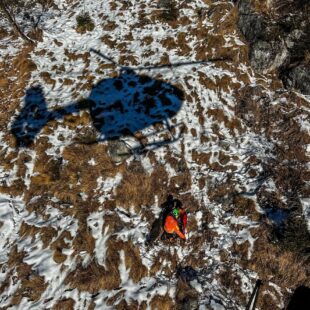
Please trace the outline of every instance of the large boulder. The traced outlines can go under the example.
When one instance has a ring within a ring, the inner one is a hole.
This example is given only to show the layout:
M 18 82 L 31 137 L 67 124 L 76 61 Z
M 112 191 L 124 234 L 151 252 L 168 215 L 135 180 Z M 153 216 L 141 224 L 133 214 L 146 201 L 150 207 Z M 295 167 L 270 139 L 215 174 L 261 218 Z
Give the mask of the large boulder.
M 294 88 L 302 93 L 306 95 L 310 95 L 310 64 L 301 64 L 297 66 L 292 68 L 291 70 L 287 70 L 287 72 L 281 76 L 284 83 L 284 85 L 288 88 Z
M 261 72 L 269 71 L 275 69 L 279 68 L 285 61 L 289 55 L 288 50 L 284 47 L 282 42 L 274 41 L 269 41 L 258 40 L 251 45 L 250 54 L 250 61 L 251 65 L 256 71 Z

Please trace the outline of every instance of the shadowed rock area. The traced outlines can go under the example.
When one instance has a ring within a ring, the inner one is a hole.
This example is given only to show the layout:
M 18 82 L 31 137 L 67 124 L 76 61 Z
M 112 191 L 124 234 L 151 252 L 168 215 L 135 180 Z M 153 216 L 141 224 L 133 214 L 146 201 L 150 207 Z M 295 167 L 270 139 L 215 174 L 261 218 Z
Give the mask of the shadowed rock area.
M 310 5 L 309 1 L 300 0 L 298 1 L 272 1 L 240 0 L 238 3 L 239 14 L 238 27 L 249 43 L 250 47 L 250 61 L 253 68 L 259 72 L 264 73 L 276 70 L 278 75 L 286 88 L 293 88 L 306 95 L 310 95 L 310 66 L 309 62 L 310 44 Z

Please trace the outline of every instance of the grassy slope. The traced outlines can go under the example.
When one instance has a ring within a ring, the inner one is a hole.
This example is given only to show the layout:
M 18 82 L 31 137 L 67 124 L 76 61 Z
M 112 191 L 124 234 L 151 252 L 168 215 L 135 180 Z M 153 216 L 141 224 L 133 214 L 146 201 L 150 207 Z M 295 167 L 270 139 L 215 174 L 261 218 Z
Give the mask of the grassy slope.
M 182 111 L 171 122 L 182 123 L 182 127 L 174 129 L 183 136 L 179 141 L 117 165 L 108 157 L 108 142 L 89 145 L 75 142 L 87 138 L 93 127 L 88 110 L 65 117 L 62 121 L 51 121 L 43 129 L 30 149 L 17 149 L 8 125 L 29 86 L 39 82 L 43 84 L 50 105 L 63 105 L 87 94 L 97 79 L 118 75 L 117 68 L 94 61 L 90 54 L 68 45 L 65 37 L 55 39 L 47 30 L 45 40 L 33 50 L 23 45 L 18 55 L 7 57 L 1 65 L 5 75 L 0 84 L 9 85 L 3 90 L 0 120 L 2 136 L 1 165 L 4 178 L 0 193 L 19 198 L 25 206 L 15 228 L 18 233 L 10 242 L 7 260 L 2 263 L 3 272 L 1 290 L 3 307 L 20 304 L 24 309 L 34 305 L 58 309 L 78 307 L 113 306 L 119 309 L 145 307 L 170 309 L 183 298 L 179 290 L 175 299 L 172 288 L 177 287 L 175 273 L 178 266 L 188 265 L 200 272 L 199 278 L 204 287 L 198 295 L 201 303 L 208 301 L 211 295 L 221 296 L 226 304 L 237 308 L 245 305 L 257 274 L 265 282 L 258 305 L 261 310 L 280 307 L 287 297 L 287 288 L 293 289 L 300 284 L 309 285 L 305 260 L 298 251 L 270 241 L 271 222 L 259 207 L 285 209 L 291 207 L 293 201 L 301 213 L 300 197 L 307 197 L 308 192 L 304 184 L 310 177 L 304 165 L 308 162 L 304 146 L 309 143 L 309 136 L 301 129 L 300 121 L 308 117 L 309 102 L 293 92 L 275 92 L 280 85 L 273 72 L 265 76 L 256 76 L 248 66 L 247 46 L 239 44 L 241 39 L 236 28 L 237 11 L 230 3 L 206 1 L 192 5 L 184 3 L 177 19 L 165 16 L 153 5 L 151 12 L 145 12 L 142 3 L 136 11 L 124 2 L 113 1 L 104 10 L 93 13 L 97 28 L 91 33 L 77 33 L 74 29 L 76 19 L 72 19 L 67 31 L 90 43 L 92 35 L 98 37 L 107 51 L 113 51 L 121 65 L 139 65 L 141 60 L 146 64 L 191 60 L 203 60 L 215 57 L 230 58 L 202 68 L 178 69 L 145 73 L 179 86 L 186 93 Z M 169 192 L 181 199 L 189 214 L 189 238 L 180 255 L 173 246 L 157 246 L 155 250 L 145 248 L 142 242 L 153 220 L 155 207 L 163 201 Z M 30 253 L 36 248 L 51 260 L 48 266 L 62 275 L 58 277 L 42 270 L 43 261 Z M 66 17 L 82 8 L 71 5 L 61 13 Z M 143 288 L 149 280 L 159 283 L 144 293 Z M 143 298 L 139 300 L 129 289 L 134 286 Z M 166 34 L 152 33 L 161 24 Z M 75 66 L 84 73 L 73 75 L 71 69 Z M 97 262 L 103 249 L 105 265 Z M 123 268 L 134 284 L 129 285 L 125 278 Z M 95 219 L 103 219 L 103 223 L 92 226 Z M 165 135 L 155 133 L 156 138 L 166 139 Z M 64 289 L 75 288 L 72 295 Z M 190 290 L 182 288 L 186 294 L 194 294 Z M 145 132 L 141 132 L 142 139 L 148 139 Z M 129 15 L 128 27 L 123 24 Z M 60 61 L 63 56 L 65 60 L 63 68 Z M 14 76 L 14 83 L 7 83 Z

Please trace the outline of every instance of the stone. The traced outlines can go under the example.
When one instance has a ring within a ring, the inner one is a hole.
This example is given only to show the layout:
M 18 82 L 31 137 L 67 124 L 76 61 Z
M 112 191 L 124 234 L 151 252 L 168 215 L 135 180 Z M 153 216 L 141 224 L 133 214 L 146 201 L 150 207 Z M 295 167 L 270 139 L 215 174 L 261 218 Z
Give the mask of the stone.
M 262 37 L 262 33 L 264 32 L 266 22 L 265 21 L 264 17 L 260 16 L 257 14 L 248 13 L 244 13 L 240 12 L 239 14 L 238 27 L 246 39 L 247 41 L 252 42 L 256 40 L 261 37 Z
M 302 93 L 306 95 L 310 95 L 310 64 L 301 64 L 288 71 L 288 73 L 283 77 L 285 86 L 288 88 L 294 88 Z
M 132 154 L 132 153 L 130 149 L 124 141 L 120 140 L 113 140 L 108 142 L 108 152 L 111 159 L 114 163 L 120 163 L 124 161 L 129 158 Z
M 250 61 L 252 66 L 256 71 L 261 72 L 272 70 L 280 67 L 284 62 L 288 56 L 288 53 L 284 46 L 279 42 L 274 41 L 268 42 L 259 40 L 251 45 L 250 54 Z

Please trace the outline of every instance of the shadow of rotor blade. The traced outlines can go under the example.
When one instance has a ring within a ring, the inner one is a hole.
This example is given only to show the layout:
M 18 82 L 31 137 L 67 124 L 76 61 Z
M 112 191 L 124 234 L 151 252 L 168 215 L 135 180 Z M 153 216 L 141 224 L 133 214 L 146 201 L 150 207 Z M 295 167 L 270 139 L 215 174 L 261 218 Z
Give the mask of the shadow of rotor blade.
M 169 128 L 166 128 L 159 130 L 156 131 L 156 135 L 164 132 L 169 132 L 173 129 L 179 127 L 183 125 L 183 123 L 178 123 L 174 125 L 169 125 Z M 146 138 L 150 136 L 154 135 L 154 133 L 147 133 L 149 134 L 144 134 L 143 137 Z
M 162 65 L 146 66 L 142 66 L 130 68 L 133 70 L 153 70 L 166 68 L 170 68 L 184 66 L 198 65 L 202 65 L 207 64 L 211 62 L 226 61 L 230 60 L 231 61 L 232 59 L 228 57 L 227 58 L 223 57 L 218 57 L 220 58 L 213 58 L 208 60 L 202 61 L 196 61 L 186 62 L 167 64 Z
M 200 61 L 196 61 L 184 62 L 168 64 L 160 65 L 146 66 L 130 67 L 131 70 L 152 70 L 177 67 L 184 66 L 196 65 L 207 64 L 211 62 L 226 61 L 230 61 L 233 59 L 230 57 L 218 57 L 216 58 L 211 58 L 206 60 Z M 90 51 L 94 53 L 100 57 L 106 60 L 107 60 L 117 66 L 123 68 L 123 67 L 118 64 L 111 58 L 106 56 L 102 53 L 96 49 L 90 48 Z
M 114 60 L 106 56 L 99 51 L 95 49 L 91 48 L 90 47 L 90 51 L 94 53 L 100 57 L 101 57 L 106 60 L 107 60 L 117 66 L 119 66 Z
M 161 141 L 149 143 L 143 146 L 137 146 L 139 147 L 130 148 L 134 155 L 134 153 L 139 154 L 151 151 L 153 151 L 163 146 L 165 146 L 173 143 L 177 141 L 181 138 L 181 134 L 179 134 L 179 136 L 172 139 L 168 139 Z

